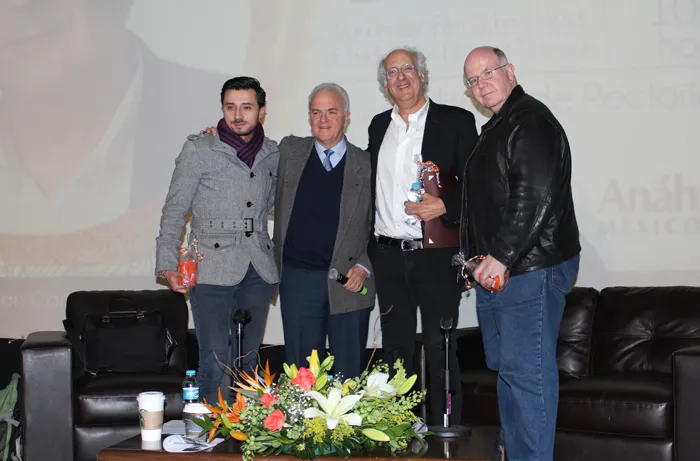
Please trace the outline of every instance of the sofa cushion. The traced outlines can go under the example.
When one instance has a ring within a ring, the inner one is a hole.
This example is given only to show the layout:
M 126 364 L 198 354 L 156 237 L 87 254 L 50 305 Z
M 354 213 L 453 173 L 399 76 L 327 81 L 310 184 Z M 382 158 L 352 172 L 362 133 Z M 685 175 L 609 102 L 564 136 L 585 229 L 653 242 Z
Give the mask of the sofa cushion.
M 485 369 L 483 370 L 472 370 L 462 371 L 461 376 L 461 380 L 463 396 L 463 421 L 470 424 L 489 425 L 500 425 L 500 420 L 498 410 L 497 385 L 497 375 L 495 371 Z M 563 384 L 573 379 L 570 374 L 560 372 L 560 383 Z
M 615 287 L 602 290 L 596 311 L 593 333 L 592 375 L 601 375 L 613 373 L 638 372 L 662 373 L 670 375 L 672 370 L 672 355 L 677 350 L 693 346 L 700 346 L 700 287 Z
M 590 362 L 591 338 L 594 315 L 599 294 L 596 289 L 575 287 L 566 297 L 566 304 L 559 332 L 557 347 L 557 359 L 560 372 L 576 377 L 586 376 L 589 372 Z
M 181 373 L 171 371 L 157 374 L 153 373 L 144 374 L 138 373 L 113 373 L 102 375 L 81 377 L 76 384 L 74 412 L 75 424 L 79 426 L 85 426 L 107 424 L 131 424 L 138 425 L 138 408 L 136 397 L 140 392 L 151 391 L 162 391 L 166 397 L 164 421 L 182 418 L 182 382 L 184 377 Z
M 673 399 L 671 378 L 663 375 L 637 374 L 621 374 L 605 377 L 584 377 L 561 384 L 557 430 L 635 436 L 658 437 L 671 437 L 673 429 Z
M 500 425 L 500 420 L 498 410 L 498 403 L 496 386 L 497 380 L 497 375 L 495 371 L 487 370 L 470 370 L 461 372 L 462 395 L 463 403 L 462 415 L 463 422 L 468 424 L 491 425 Z

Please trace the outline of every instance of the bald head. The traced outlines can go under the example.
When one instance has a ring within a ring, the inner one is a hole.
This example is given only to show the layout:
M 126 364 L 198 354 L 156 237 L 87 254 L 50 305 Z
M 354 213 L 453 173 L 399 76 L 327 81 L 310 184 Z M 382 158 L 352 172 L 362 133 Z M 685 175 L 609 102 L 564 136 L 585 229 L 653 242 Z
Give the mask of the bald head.
M 504 52 L 500 49 L 495 47 L 487 46 L 482 46 L 474 49 L 469 53 L 465 61 L 465 66 L 467 61 L 471 58 L 488 57 L 488 56 L 492 57 L 494 56 L 498 59 L 499 65 L 506 64 L 509 62 Z
M 499 111 L 512 91 L 517 85 L 513 65 L 508 63 L 506 55 L 500 49 L 492 47 L 479 47 L 471 51 L 465 60 L 464 69 L 466 80 L 476 100 L 482 105 L 495 113 Z

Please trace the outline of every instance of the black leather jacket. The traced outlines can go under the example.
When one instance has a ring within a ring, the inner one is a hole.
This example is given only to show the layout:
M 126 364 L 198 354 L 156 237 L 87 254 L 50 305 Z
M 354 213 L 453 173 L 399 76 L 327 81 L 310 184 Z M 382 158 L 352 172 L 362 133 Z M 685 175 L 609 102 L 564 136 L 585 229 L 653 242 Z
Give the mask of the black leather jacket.
M 521 86 L 517 86 L 499 111 L 483 126 L 480 138 L 466 165 L 464 175 L 461 226 L 461 245 L 465 255 L 472 256 L 489 254 L 509 268 L 511 276 L 556 265 L 580 253 L 579 234 L 571 192 L 571 156 L 569 144 L 563 128 L 545 105 L 524 92 Z

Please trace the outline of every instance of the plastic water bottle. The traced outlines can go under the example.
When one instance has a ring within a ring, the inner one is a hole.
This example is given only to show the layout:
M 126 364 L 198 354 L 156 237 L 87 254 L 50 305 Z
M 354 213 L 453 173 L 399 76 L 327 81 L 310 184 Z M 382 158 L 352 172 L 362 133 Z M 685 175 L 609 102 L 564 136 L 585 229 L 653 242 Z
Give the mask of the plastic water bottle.
M 182 384 L 183 396 L 183 407 L 189 403 L 199 403 L 199 387 L 196 381 L 196 370 L 186 370 L 186 376 Z
M 409 201 L 414 202 L 421 202 L 423 198 L 424 190 L 421 186 L 419 182 L 414 182 L 411 187 L 407 195 Z M 406 223 L 410 225 L 414 225 L 419 222 L 419 218 L 415 215 L 408 215 L 405 220 Z

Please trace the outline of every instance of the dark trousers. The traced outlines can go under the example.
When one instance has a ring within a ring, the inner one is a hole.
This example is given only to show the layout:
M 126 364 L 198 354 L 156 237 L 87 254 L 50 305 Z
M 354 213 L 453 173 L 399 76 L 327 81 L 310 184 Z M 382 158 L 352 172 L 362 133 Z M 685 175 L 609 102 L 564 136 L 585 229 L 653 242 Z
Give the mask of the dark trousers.
M 331 353 L 334 357 L 333 374 L 340 374 L 347 379 L 359 376 L 366 364 L 366 346 L 371 308 L 342 314 L 330 315 L 327 271 L 300 268 L 284 263 L 280 285 L 280 306 L 282 317 L 286 357 L 286 362 L 301 367 L 308 367 L 307 357 L 311 355 L 312 350 L 316 349 L 322 362 L 325 357 L 327 335 Z
M 402 359 L 408 376 L 417 372 L 413 365 L 417 327 L 416 312 L 420 305 L 421 322 L 428 376 L 429 424 L 442 424 L 445 405 L 443 378 L 444 360 L 444 336 L 441 329 L 441 319 L 452 319 L 453 325 L 457 326 L 462 287 L 457 281 L 457 273 L 450 260 L 456 249 L 436 249 L 407 251 L 378 244 L 373 263 L 375 271 L 376 285 L 381 315 L 382 340 L 386 361 L 391 364 L 398 358 Z M 461 419 L 462 403 L 456 348 L 456 343 L 452 341 L 450 349 L 450 380 L 453 388 L 451 398 L 451 424 L 459 424 Z
M 238 364 L 242 370 L 252 373 L 258 361 L 258 350 L 263 337 L 270 301 L 275 286 L 264 281 L 250 264 L 245 277 L 238 285 L 226 286 L 199 284 L 192 288 L 190 295 L 191 308 L 199 347 L 199 368 L 197 379 L 200 389 L 200 398 L 205 399 L 212 405 L 217 401 L 218 391 L 225 373 Z M 238 354 L 235 327 L 232 321 L 232 315 L 238 309 L 250 310 L 251 321 L 244 326 L 242 342 L 242 353 Z M 232 363 L 239 355 L 243 357 L 240 364 Z M 230 339 L 232 350 L 229 350 L 229 334 L 231 329 L 234 336 Z M 230 399 L 224 391 L 224 399 Z

